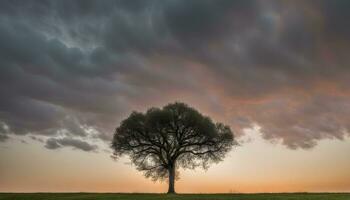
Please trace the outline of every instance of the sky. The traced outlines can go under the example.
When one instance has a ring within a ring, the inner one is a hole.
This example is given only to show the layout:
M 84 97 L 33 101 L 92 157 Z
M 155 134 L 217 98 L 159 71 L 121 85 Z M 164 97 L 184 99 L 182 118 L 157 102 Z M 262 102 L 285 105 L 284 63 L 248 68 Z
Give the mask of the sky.
M 180 170 L 180 180 L 176 182 L 177 192 L 316 192 L 320 191 L 341 192 L 350 192 L 350 64 L 348 53 L 350 49 L 350 2 L 345 0 L 276 1 L 229 0 L 118 0 L 8 1 L 0 1 L 0 191 L 13 192 L 61 191 L 66 192 L 80 191 L 95 192 L 166 192 L 166 182 L 153 182 L 146 178 L 131 165 L 127 157 L 116 160 L 111 159 L 112 151 L 109 146 L 115 129 L 132 111 L 145 111 L 151 107 L 160 107 L 176 101 L 184 102 L 216 121 L 225 123 L 231 127 L 239 144 L 221 162 L 206 170 Z

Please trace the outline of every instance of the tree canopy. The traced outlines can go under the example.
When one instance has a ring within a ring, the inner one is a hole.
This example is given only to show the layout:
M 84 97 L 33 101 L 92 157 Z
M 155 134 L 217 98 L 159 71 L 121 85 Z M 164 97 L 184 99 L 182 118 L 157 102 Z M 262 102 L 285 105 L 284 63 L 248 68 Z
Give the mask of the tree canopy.
M 169 178 L 169 188 L 168 193 L 175 193 L 175 179 L 179 177 L 177 172 L 180 167 L 193 169 L 197 167 L 207 168 L 211 162 L 218 162 L 222 160 L 227 152 L 229 152 L 234 144 L 234 136 L 229 126 L 219 123 L 215 123 L 207 116 L 203 115 L 193 108 L 183 103 L 175 103 L 166 105 L 162 108 L 150 108 L 144 113 L 133 111 L 128 118 L 124 119 L 116 130 L 113 138 L 112 145 L 115 157 L 119 157 L 123 155 L 129 156 L 132 162 L 138 170 L 143 171 L 145 176 L 151 178 L 155 181 L 160 179 L 163 180 Z

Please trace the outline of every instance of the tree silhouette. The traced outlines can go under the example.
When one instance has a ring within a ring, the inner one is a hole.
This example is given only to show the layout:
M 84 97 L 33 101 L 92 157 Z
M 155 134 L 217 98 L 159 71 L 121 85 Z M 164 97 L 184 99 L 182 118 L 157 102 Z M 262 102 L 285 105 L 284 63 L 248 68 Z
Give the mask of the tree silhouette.
M 169 104 L 162 108 L 150 108 L 146 113 L 132 112 L 129 117 L 122 121 L 120 125 L 115 132 L 112 144 L 115 158 L 124 155 L 128 155 L 138 170 L 143 171 L 145 176 L 151 178 L 155 181 L 159 179 L 163 180 L 168 178 L 169 182 L 169 186 L 168 193 L 175 193 L 175 179 L 179 177 L 177 172 L 180 167 L 193 169 L 199 166 L 207 168 L 211 162 L 217 162 L 221 161 L 227 152 L 231 150 L 232 146 L 235 144 L 233 134 L 228 126 L 218 123 L 214 124 L 210 118 L 201 114 L 196 110 L 183 103 Z

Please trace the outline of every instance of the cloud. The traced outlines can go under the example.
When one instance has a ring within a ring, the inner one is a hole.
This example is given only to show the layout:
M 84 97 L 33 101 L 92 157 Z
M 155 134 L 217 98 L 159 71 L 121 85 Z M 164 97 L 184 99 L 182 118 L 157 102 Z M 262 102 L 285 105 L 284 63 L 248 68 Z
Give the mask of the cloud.
M 9 129 L 8 126 L 4 123 L 0 121 L 0 142 L 4 142 L 5 141 L 9 138 L 7 134 L 9 133 Z
M 44 141 L 42 138 L 38 137 L 31 135 L 33 136 L 30 136 L 31 139 L 39 142 L 43 143 Z
M 69 138 L 78 137 L 87 140 L 98 138 L 108 143 L 119 122 L 133 110 L 143 110 L 152 106 L 160 106 L 176 100 L 185 101 L 214 118 L 229 124 L 238 136 L 244 134 L 243 129 L 258 125 L 264 137 L 270 140 L 277 140 L 292 149 L 314 147 L 320 139 L 341 139 L 349 135 L 349 125 L 347 121 L 350 111 L 348 103 L 350 99 L 349 64 L 349 40 L 346 3 L 342 1 L 283 2 L 271 0 L 265 1 L 229 1 L 225 0 L 183 1 L 61 1 L 27 1 L 19 3 L 11 1 L 1 1 L 0 11 L 0 120 L 9 128 L 5 135 L 0 130 L 2 142 L 11 134 L 53 137 L 46 142 L 46 148 L 53 149 L 74 145 L 54 138 L 59 137 Z
M 0 133 L 0 142 L 6 141 L 8 138 L 8 136 L 2 133 Z
M 93 151 L 94 151 L 98 148 L 97 147 L 96 145 L 92 145 L 84 141 L 77 139 L 76 139 L 65 137 L 66 138 L 61 138 L 59 139 L 55 138 L 51 138 L 46 141 L 45 147 L 48 149 L 56 149 L 64 147 L 72 147 L 73 149 L 77 149 L 88 152 Z
M 48 139 L 46 142 L 46 143 L 45 147 L 49 149 L 57 149 L 61 147 L 61 145 L 59 145 L 57 141 L 55 140 L 57 139 L 55 139 L 51 138 L 53 139 Z

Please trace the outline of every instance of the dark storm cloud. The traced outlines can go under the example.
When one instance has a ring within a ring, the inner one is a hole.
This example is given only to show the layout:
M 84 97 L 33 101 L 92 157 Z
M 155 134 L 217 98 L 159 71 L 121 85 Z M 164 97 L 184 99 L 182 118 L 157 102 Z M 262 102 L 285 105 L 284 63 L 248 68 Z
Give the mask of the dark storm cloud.
M 324 34 L 329 34 L 334 37 L 343 37 L 343 39 L 347 38 L 349 33 L 350 33 L 350 23 L 347 19 L 350 17 L 350 13 L 348 11 L 349 5 L 350 7 L 350 2 L 345 0 L 331 1 L 322 0 L 321 3 L 321 11 L 324 15 L 325 19 L 325 25 L 327 30 Z
M 83 151 L 87 151 L 88 152 L 96 150 L 97 146 L 96 145 L 92 145 L 84 141 L 79 140 L 77 139 L 69 138 L 65 137 L 67 138 L 55 139 L 57 138 L 51 138 L 46 141 L 45 147 L 49 149 L 56 149 L 64 147 L 71 147 L 74 149 L 79 149 Z
M 23 135 L 29 133 L 33 135 L 96 138 L 108 141 L 119 121 L 134 109 L 143 110 L 149 106 L 160 105 L 177 100 L 187 101 L 207 113 L 230 124 L 238 135 L 243 134 L 242 129 L 258 124 L 265 139 L 279 140 L 290 148 L 311 148 L 321 139 L 328 138 L 342 139 L 349 134 L 349 125 L 346 119 L 350 112 L 348 103 L 350 99 L 349 67 L 349 39 L 347 3 L 342 0 L 297 2 L 229 0 L 177 1 L 74 1 L 2 1 L 0 8 L 0 120 L 7 131 L 0 130 L 0 140 L 4 141 L 11 134 Z M 89 151 L 83 141 L 50 138 L 46 143 L 46 148 L 53 149 L 69 146 Z

